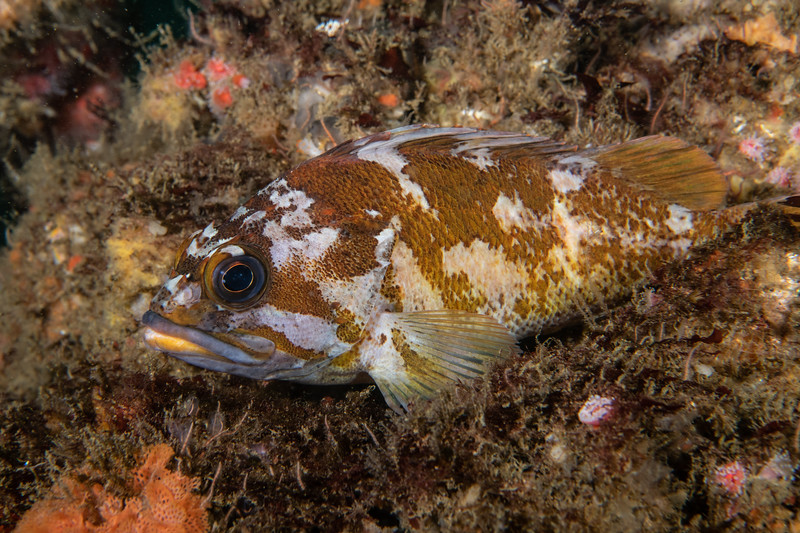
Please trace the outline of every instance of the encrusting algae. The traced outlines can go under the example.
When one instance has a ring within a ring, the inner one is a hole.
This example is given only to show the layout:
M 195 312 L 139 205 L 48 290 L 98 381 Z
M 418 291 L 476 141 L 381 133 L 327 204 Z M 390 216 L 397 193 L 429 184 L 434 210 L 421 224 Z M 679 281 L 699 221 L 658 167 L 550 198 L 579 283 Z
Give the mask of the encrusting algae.
M 138 467 L 129 473 L 130 497 L 123 498 L 111 493 L 99 483 L 88 485 L 71 476 L 64 477 L 57 481 L 49 495 L 38 501 L 27 511 L 14 530 L 19 533 L 56 533 L 60 532 L 81 533 L 202 533 L 208 531 L 208 499 L 194 493 L 199 489 L 199 479 L 190 478 L 166 468 L 175 453 L 168 444 L 157 444 L 146 449 Z

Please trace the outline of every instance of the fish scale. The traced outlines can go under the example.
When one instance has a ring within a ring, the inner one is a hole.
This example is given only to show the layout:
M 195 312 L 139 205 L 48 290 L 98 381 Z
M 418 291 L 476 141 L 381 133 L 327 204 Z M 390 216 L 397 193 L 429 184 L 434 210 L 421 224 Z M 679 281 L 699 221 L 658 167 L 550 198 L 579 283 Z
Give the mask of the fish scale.
M 622 299 L 655 268 L 688 254 L 693 246 L 715 237 L 739 220 L 746 208 L 723 209 L 726 184 L 713 161 L 701 150 L 676 139 L 657 136 L 582 151 L 551 140 L 514 133 L 411 125 L 348 142 L 304 163 L 270 183 L 223 222 L 192 234 L 178 252 L 173 276 L 157 294 L 144 318 L 146 344 L 200 367 L 260 379 L 286 379 L 315 384 L 348 383 L 368 377 L 376 382 L 390 407 L 400 411 L 450 385 L 484 375 L 496 361 L 518 353 L 517 340 L 557 329 Z

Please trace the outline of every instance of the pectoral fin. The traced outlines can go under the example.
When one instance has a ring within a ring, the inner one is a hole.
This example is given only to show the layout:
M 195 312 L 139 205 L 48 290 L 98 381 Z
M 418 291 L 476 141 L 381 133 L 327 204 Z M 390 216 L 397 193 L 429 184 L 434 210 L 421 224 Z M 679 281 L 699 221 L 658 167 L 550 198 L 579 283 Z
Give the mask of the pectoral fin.
M 361 360 L 365 368 L 376 383 L 390 407 L 397 411 L 407 410 L 414 400 L 431 398 L 444 388 L 485 375 L 494 363 L 519 352 L 516 340 L 506 328 L 493 318 L 481 314 L 450 310 L 438 310 L 407 313 L 385 313 L 376 319 L 375 326 L 360 347 Z

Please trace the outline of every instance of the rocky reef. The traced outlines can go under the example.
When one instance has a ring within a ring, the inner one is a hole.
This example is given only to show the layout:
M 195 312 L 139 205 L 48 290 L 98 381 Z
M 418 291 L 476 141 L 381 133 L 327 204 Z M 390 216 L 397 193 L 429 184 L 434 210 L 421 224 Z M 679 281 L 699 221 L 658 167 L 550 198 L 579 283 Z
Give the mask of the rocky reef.
M 247 198 L 286 169 L 347 139 L 410 123 L 461 125 L 544 135 L 586 147 L 661 132 L 700 146 L 716 159 L 730 183 L 729 204 L 800 193 L 800 12 L 792 0 L 739 1 L 380 1 L 273 2 L 262 0 L 195 2 L 150 27 L 129 18 L 160 15 L 151 4 L 104 1 L 41 0 L 0 5 L 1 82 L 0 87 L 0 192 L 7 241 L 0 255 L 0 531 L 36 531 L 35 524 L 70 524 L 74 531 L 131 531 L 174 520 L 173 531 L 344 530 L 387 531 L 535 530 L 540 531 L 800 531 L 800 406 L 800 235 L 793 219 L 768 202 L 751 213 L 738 230 L 697 251 L 689 260 L 658 270 L 631 298 L 569 330 L 524 342 L 522 355 L 495 368 L 487 380 L 462 386 L 401 416 L 389 410 L 373 386 L 321 387 L 259 382 L 195 370 L 143 347 L 137 322 L 168 273 L 182 239 L 211 220 L 227 217 Z

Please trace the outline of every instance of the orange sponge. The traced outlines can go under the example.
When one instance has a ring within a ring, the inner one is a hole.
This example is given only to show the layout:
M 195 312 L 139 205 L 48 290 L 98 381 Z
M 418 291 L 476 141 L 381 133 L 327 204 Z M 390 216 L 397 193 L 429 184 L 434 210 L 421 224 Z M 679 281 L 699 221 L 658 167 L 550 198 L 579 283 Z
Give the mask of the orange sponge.
M 141 533 L 152 531 L 167 533 L 200 533 L 208 530 L 207 501 L 192 492 L 199 488 L 199 480 L 169 470 L 165 467 L 175 453 L 168 444 L 158 444 L 148 449 L 139 466 L 130 473 L 130 485 L 134 495 L 124 502 L 97 483 L 90 487 L 68 476 L 54 486 L 49 496 L 37 502 L 24 514 L 15 531 L 22 533 L 49 533 L 53 532 L 74 533 Z

